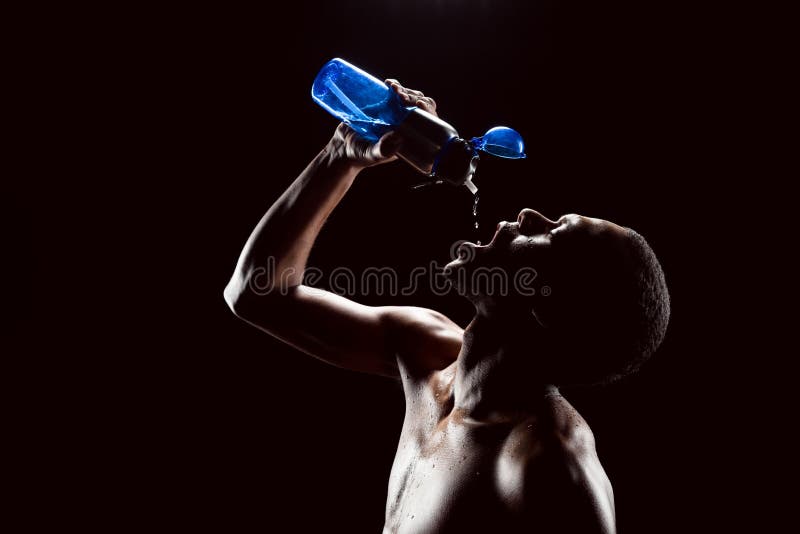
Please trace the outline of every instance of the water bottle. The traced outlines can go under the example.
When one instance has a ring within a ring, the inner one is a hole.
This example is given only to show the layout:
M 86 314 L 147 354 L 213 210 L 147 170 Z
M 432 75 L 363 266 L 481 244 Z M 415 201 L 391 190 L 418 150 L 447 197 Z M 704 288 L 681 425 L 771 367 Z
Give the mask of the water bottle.
M 312 99 L 335 117 L 350 126 L 359 136 L 374 143 L 387 132 L 395 130 L 402 136 L 402 143 L 397 155 L 417 170 L 436 182 L 445 182 L 457 185 L 464 185 L 475 195 L 477 188 L 472 180 L 479 158 L 478 151 L 509 159 L 525 158 L 524 144 L 520 135 L 508 127 L 494 127 L 483 136 L 474 138 L 468 141 L 460 137 L 454 127 L 437 117 L 415 106 L 405 106 L 399 96 L 379 79 L 341 59 L 336 58 L 325 64 L 316 77 L 312 86 Z

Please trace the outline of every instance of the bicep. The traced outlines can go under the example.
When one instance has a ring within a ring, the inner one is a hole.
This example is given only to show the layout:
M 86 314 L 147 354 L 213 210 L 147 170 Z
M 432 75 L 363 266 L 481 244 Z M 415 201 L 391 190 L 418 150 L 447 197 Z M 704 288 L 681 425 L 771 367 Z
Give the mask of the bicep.
M 290 345 L 310 355 L 336 366 L 358 371 L 394 377 L 398 376 L 396 360 L 387 342 L 385 323 L 385 308 L 364 305 L 327 291 L 300 285 L 292 288 L 285 295 L 253 296 L 238 316 Z
M 412 374 L 423 375 L 435 369 L 442 369 L 454 361 L 460 351 L 463 330 L 442 314 L 429 309 L 403 306 L 367 306 L 327 291 L 300 285 L 292 288 L 284 295 L 250 296 L 240 307 L 239 317 L 303 352 L 336 366 L 367 373 L 399 377 L 399 365 Z

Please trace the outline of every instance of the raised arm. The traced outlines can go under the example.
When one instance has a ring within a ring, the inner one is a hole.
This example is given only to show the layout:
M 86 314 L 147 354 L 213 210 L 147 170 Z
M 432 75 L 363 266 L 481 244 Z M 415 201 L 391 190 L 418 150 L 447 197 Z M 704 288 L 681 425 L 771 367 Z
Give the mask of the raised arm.
M 340 125 L 331 140 L 267 212 L 255 228 L 244 247 L 233 275 L 224 292 L 226 302 L 237 316 L 297 348 L 332 364 L 359 371 L 392 376 L 397 376 L 398 357 L 405 357 L 411 366 L 423 371 L 427 368 L 441 368 L 454 359 L 460 349 L 461 329 L 438 312 L 418 308 L 365 306 L 329 292 L 301 285 L 309 253 L 325 220 L 347 192 L 356 177 L 364 168 L 394 160 L 398 139 L 391 132 L 374 145 L 361 140 L 346 125 Z M 435 113 L 435 104 L 418 92 L 405 89 L 394 81 L 389 83 L 408 105 L 415 105 Z

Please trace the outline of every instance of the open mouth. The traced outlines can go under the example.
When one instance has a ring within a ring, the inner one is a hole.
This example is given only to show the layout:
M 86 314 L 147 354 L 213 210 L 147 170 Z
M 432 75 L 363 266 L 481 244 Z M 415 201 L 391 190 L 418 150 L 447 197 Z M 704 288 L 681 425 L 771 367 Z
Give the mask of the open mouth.
M 486 245 L 480 246 L 476 245 L 476 247 L 481 248 L 487 247 L 497 242 L 503 235 L 507 234 L 511 235 L 511 224 L 505 221 L 502 221 L 497 224 L 496 230 L 490 241 Z
M 468 241 L 461 241 L 457 248 L 453 252 L 454 259 L 453 264 L 462 264 L 471 262 L 475 257 L 478 250 L 488 249 L 500 241 L 513 239 L 514 235 L 512 224 L 505 221 L 499 222 L 495 232 L 491 240 L 486 244 L 481 245 Z
M 484 249 L 489 247 L 495 243 L 500 235 L 509 231 L 509 224 L 502 222 L 498 223 L 496 230 L 494 234 L 489 242 L 485 244 L 478 244 L 468 241 L 462 242 L 461 246 L 466 246 L 467 248 L 478 249 Z

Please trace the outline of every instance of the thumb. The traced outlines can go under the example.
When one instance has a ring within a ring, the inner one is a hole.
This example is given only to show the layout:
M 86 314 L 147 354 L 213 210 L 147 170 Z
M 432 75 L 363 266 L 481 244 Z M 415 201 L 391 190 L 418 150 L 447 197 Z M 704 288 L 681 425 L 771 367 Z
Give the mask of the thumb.
M 402 144 L 402 136 L 395 130 L 384 135 L 378 142 L 376 146 L 381 156 L 386 157 L 390 157 L 396 155 Z

